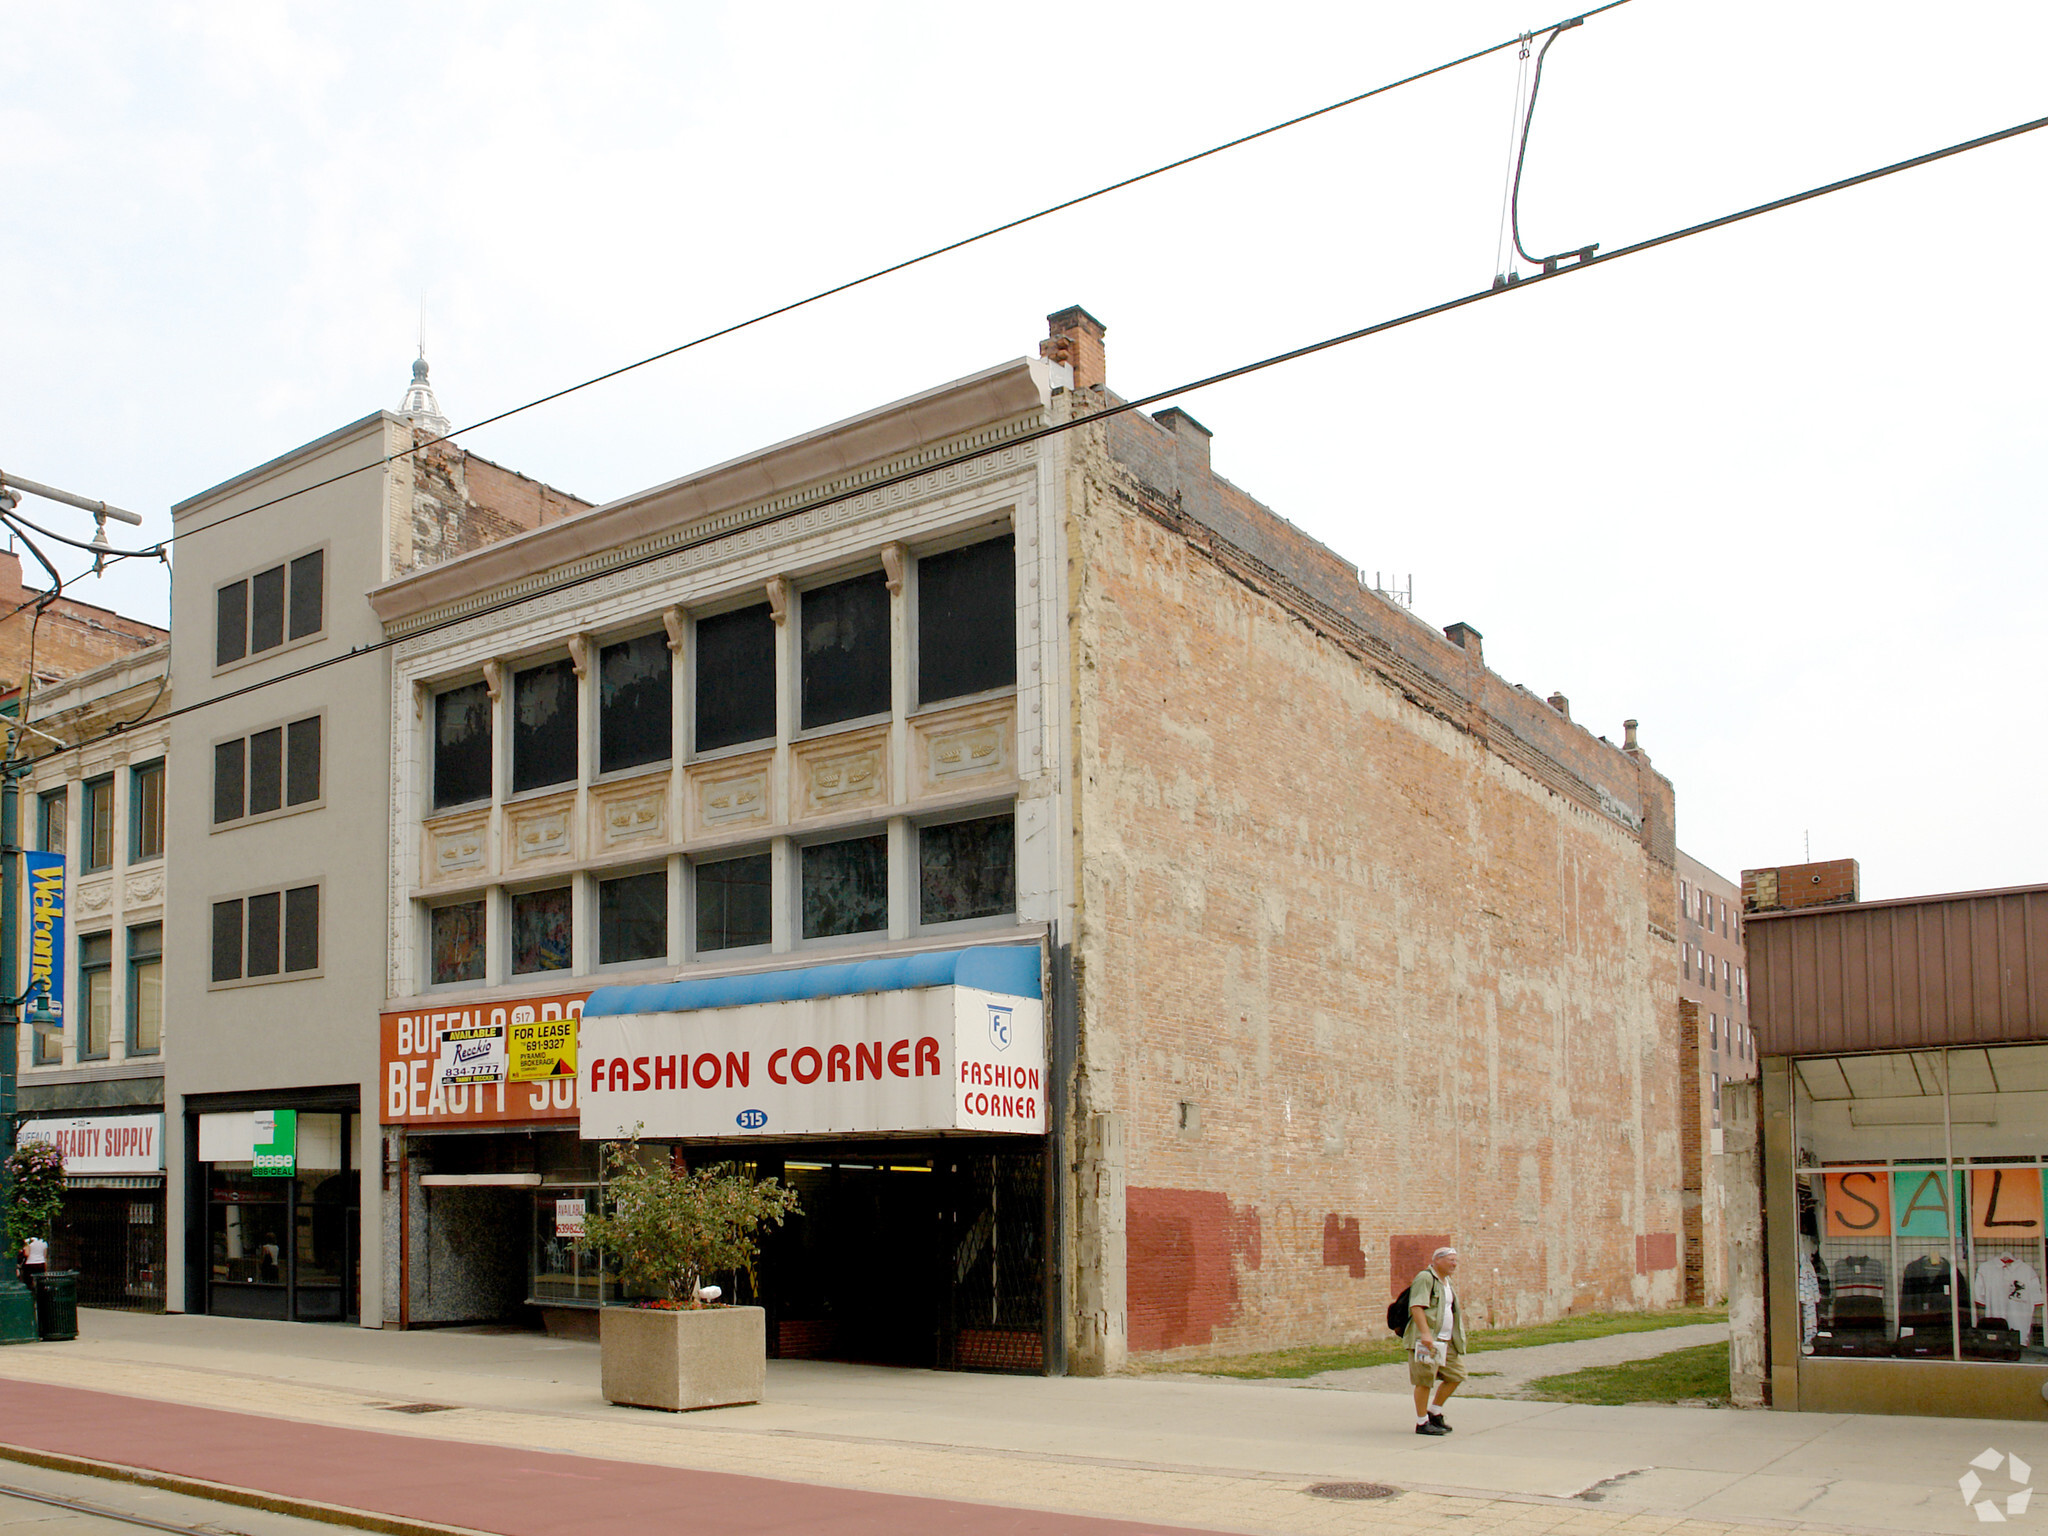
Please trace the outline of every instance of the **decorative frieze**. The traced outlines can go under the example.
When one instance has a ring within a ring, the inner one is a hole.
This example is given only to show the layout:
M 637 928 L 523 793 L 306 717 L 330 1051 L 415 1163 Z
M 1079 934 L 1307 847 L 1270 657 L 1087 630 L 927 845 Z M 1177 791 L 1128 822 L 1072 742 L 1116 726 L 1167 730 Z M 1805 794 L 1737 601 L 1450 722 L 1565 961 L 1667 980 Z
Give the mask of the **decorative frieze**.
M 948 794 L 984 781 L 992 783 L 1015 776 L 1015 701 L 1011 697 L 918 717 L 911 722 L 913 735 L 911 758 L 915 796 Z
M 888 726 L 878 726 L 800 744 L 791 750 L 797 788 L 793 813 L 798 817 L 828 815 L 867 805 L 884 805 L 889 802 L 888 749 Z
M 667 840 L 669 774 L 665 771 L 652 775 L 596 786 L 590 792 L 595 846 L 607 848 L 640 842 L 661 842 Z
M 695 836 L 712 835 L 756 823 L 765 825 L 770 821 L 772 808 L 771 777 L 773 762 L 772 753 L 759 753 L 692 766 L 688 774 L 687 802 Z
M 92 915 L 107 912 L 111 907 L 113 895 L 112 881 L 109 877 L 80 882 L 72 898 L 74 910 L 83 915 Z
M 427 883 L 471 879 L 488 868 L 488 810 L 478 810 L 429 822 L 424 827 L 424 868 Z
M 154 868 L 129 876 L 124 887 L 124 905 L 132 907 L 149 905 L 161 901 L 164 887 L 163 868 L 159 865 Z
M 505 867 L 509 868 L 574 857 L 573 825 L 575 796 L 571 793 L 516 804 L 505 809 L 504 818 L 507 852 Z

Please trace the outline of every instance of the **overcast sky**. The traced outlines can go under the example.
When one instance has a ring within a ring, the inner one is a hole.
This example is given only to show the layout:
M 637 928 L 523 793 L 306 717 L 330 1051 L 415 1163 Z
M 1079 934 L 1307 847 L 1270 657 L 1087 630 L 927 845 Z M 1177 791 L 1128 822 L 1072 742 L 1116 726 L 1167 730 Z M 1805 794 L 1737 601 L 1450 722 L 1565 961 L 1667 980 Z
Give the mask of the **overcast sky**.
M 425 295 L 427 351 L 443 407 L 459 424 L 1031 208 L 1561 18 L 1539 3 L 1116 5 L 1034 11 L 957 5 L 69 5 L 3 2 L 9 69 L 0 101 L 0 468 L 143 511 L 159 536 L 171 504 L 402 397 Z M 1624 716 L 1677 787 L 1681 846 L 1717 869 L 1853 855 L 1870 897 L 2048 881 L 2048 822 L 2035 803 L 2048 732 L 2037 694 L 2048 612 L 2037 591 L 2044 559 L 2044 132 L 1185 398 L 1213 433 L 1217 469 L 1365 569 L 1412 574 L 1418 614 L 1481 629 L 1489 663 L 1618 741 Z M 1517 63 L 1513 49 L 476 433 L 474 450 L 599 502 L 1035 349 L 1046 312 L 1080 302 L 1109 326 L 1110 386 L 1131 397 L 1480 287 L 1492 279 Z M 1564 36 L 1549 56 L 1523 190 L 1523 232 L 1536 251 L 1631 241 L 2047 113 L 2048 6 L 1637 0 Z M 139 562 L 74 594 L 161 621 L 168 583 Z M 35 501 L 23 510 L 82 531 L 86 519 Z

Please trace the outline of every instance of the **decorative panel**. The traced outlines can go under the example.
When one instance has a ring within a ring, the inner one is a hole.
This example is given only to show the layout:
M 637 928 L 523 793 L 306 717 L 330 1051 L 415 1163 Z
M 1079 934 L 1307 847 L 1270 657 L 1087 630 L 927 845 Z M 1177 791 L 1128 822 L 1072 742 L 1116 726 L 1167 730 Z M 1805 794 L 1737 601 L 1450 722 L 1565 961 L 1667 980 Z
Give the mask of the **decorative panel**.
M 1011 778 L 1015 773 L 1015 700 L 1004 699 L 918 717 L 912 721 L 911 761 L 914 790 L 918 796 L 938 795 Z
M 805 743 L 793 749 L 797 792 L 795 809 L 798 816 L 827 815 L 862 806 L 887 804 L 889 796 L 888 754 L 888 729 L 885 725 Z
M 592 788 L 590 795 L 595 845 L 607 848 L 641 842 L 666 842 L 668 805 L 668 776 L 665 772 Z
M 113 893 L 111 878 L 103 878 L 95 880 L 80 882 L 72 899 L 75 910 L 82 914 L 99 914 L 110 909 Z
M 425 826 L 424 884 L 473 878 L 489 867 L 488 832 L 489 811 L 483 810 L 429 822 Z
M 160 901 L 163 893 L 164 879 L 163 870 L 159 867 L 130 877 L 126 881 L 124 905 L 131 907 L 142 906 Z
M 507 807 L 504 814 L 508 853 L 506 865 L 510 867 L 572 857 L 575 851 L 573 830 L 574 794 L 570 793 L 522 803 Z
M 766 824 L 772 817 L 771 777 L 773 765 L 772 753 L 760 753 L 699 765 L 690 769 L 686 800 L 695 835 L 709 835 L 754 824 Z

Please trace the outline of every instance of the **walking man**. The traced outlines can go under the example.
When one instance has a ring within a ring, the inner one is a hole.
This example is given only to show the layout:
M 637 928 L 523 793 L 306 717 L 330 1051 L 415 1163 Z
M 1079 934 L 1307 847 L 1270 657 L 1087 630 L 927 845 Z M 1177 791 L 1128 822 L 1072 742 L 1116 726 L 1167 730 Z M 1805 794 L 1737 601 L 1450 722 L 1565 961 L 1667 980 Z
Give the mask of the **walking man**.
M 1413 1384 L 1417 1435 L 1440 1436 L 1452 1432 L 1442 1412 L 1445 1403 L 1467 1376 L 1462 1362 L 1467 1343 L 1464 1312 L 1450 1283 L 1459 1261 L 1454 1247 L 1437 1248 L 1428 1267 L 1419 1272 L 1409 1288 L 1409 1326 L 1403 1337 L 1410 1350 L 1410 1377 Z

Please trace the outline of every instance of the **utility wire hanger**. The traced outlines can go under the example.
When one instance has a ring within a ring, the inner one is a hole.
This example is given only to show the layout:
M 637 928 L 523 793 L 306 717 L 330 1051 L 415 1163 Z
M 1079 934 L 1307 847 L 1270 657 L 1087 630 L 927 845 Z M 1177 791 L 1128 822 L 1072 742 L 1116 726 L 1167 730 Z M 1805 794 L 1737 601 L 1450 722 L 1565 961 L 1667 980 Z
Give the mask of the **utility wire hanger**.
M 1510 189 L 1506 202 L 1505 219 L 1511 249 L 1505 271 L 1496 273 L 1493 285 L 1497 290 L 1522 280 L 1515 258 L 1541 268 L 1546 275 L 1557 272 L 1562 265 L 1581 264 L 1591 259 L 1599 247 L 1597 243 L 1540 257 L 1527 250 L 1522 241 L 1519 226 L 1519 196 L 1535 107 L 1540 88 L 1543 65 L 1547 54 L 1562 32 L 1584 25 L 1585 17 L 1581 16 L 1562 22 L 1552 29 L 1536 56 L 1526 104 L 1520 104 L 1520 79 L 1518 74 L 1517 99 L 1520 110 L 1520 130 L 1513 156 Z M 1526 62 L 1532 34 L 1524 36 L 1518 57 Z

